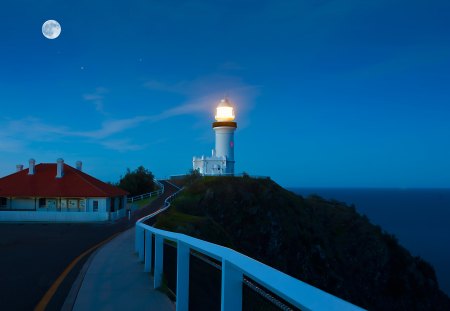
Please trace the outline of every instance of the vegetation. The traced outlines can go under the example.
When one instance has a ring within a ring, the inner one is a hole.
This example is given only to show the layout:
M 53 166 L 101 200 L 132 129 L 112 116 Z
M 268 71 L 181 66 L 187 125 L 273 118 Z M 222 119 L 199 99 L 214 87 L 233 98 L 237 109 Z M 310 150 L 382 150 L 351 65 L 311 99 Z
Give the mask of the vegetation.
M 269 179 L 257 179 L 249 177 L 205 177 L 191 176 L 183 193 L 175 199 L 167 214 L 159 216 L 155 225 L 163 229 L 180 232 L 219 244 L 225 245 L 287 273 L 310 284 L 362 307 L 372 310 L 450 310 L 450 299 L 439 289 L 434 270 L 431 266 L 419 257 L 414 257 L 400 245 L 395 237 L 385 232 L 378 226 L 372 225 L 367 217 L 359 215 L 353 207 L 337 201 L 327 201 L 318 196 L 304 198 L 284 189 Z
M 129 192 L 130 196 L 134 196 L 151 192 L 155 190 L 155 185 L 153 180 L 154 178 L 153 173 L 141 166 L 133 171 L 127 170 L 126 174 L 122 177 L 121 177 L 119 182 L 117 186 Z
M 147 206 L 153 201 L 157 198 L 157 196 L 154 196 L 141 200 L 133 202 L 133 204 L 135 204 L 139 207 L 137 208 L 142 208 Z
M 182 181 L 183 185 L 188 185 L 188 186 L 192 184 L 198 180 L 202 178 L 202 176 L 199 172 L 198 170 L 193 170 L 191 169 L 187 175 L 186 174 Z

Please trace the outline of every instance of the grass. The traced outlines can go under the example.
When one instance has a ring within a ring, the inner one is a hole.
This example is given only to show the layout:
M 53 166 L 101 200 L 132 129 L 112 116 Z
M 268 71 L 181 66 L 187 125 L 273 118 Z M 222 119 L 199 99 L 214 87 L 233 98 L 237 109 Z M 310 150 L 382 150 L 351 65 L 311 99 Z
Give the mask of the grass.
M 152 197 L 137 201 L 133 202 L 133 204 L 135 204 L 139 207 L 137 208 L 142 208 L 148 205 L 155 200 L 158 196 L 152 196 Z

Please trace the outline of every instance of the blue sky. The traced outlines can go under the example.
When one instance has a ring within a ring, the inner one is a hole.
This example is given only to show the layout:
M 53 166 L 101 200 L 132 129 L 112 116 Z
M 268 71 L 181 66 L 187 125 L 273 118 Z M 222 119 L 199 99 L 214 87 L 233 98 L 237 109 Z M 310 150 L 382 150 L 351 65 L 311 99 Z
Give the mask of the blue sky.
M 1 39 L 0 44 L 0 177 L 15 171 L 15 164 L 27 164 L 30 157 L 39 162 L 53 162 L 60 156 L 70 165 L 82 159 L 85 171 L 103 180 L 116 181 L 127 169 L 143 165 L 160 177 L 188 172 L 192 165 L 192 155 L 209 155 L 214 144 L 214 134 L 211 128 L 215 105 L 226 94 L 235 103 L 238 126 L 236 134 L 236 171 L 269 176 L 284 186 L 329 187 L 450 187 L 450 1 L 273 1 L 131 1 L 17 1 L 0 4 Z M 61 36 L 54 40 L 44 39 L 40 27 L 48 19 L 58 20 L 62 27 Z

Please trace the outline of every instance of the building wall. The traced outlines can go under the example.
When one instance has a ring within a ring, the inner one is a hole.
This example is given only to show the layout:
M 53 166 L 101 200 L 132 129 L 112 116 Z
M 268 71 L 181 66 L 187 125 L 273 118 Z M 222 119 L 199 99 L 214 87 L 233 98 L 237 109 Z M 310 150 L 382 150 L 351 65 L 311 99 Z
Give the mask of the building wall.
M 35 210 L 35 199 L 33 198 L 12 198 L 12 200 L 8 200 L 8 206 L 10 209 L 17 210 Z
M 93 207 L 94 201 L 98 201 L 98 213 L 107 212 L 106 205 L 107 198 L 46 198 L 46 204 L 43 208 L 39 206 L 39 198 L 13 198 L 10 200 L 8 200 L 8 209 L 17 210 L 31 210 L 42 211 L 49 212 L 47 211 L 70 212 L 94 212 Z
M 234 134 L 235 128 L 229 127 L 224 126 L 224 127 L 214 127 L 215 135 L 215 150 L 218 157 L 225 156 L 229 161 L 234 161 Z
M 193 169 L 198 170 L 200 174 L 205 175 L 231 175 L 230 171 L 228 168 L 232 163 L 234 166 L 234 162 L 227 161 L 225 157 L 193 157 Z
M 97 212 L 103 213 L 108 211 L 107 208 L 107 207 L 109 203 L 109 198 L 87 198 L 87 204 L 86 202 L 87 211 L 90 212 L 94 212 L 94 201 L 97 201 L 98 203 L 98 208 Z
M 95 212 L 80 212 L 76 213 L 53 211 L 44 212 L 28 211 L 0 211 L 0 221 L 15 221 L 20 222 L 37 221 L 60 222 L 94 222 L 105 221 L 109 220 L 109 213 L 105 212 L 101 213 Z
M 123 196 L 114 198 L 114 211 L 112 214 L 110 211 L 111 198 L 46 198 L 46 203 L 45 207 L 39 207 L 39 198 L 12 198 L 7 200 L 7 205 L 0 210 L 0 221 L 82 221 L 96 221 L 113 220 L 125 216 L 126 196 Z M 94 201 L 99 205 L 97 211 L 94 211 Z M 120 205 L 122 208 L 119 210 Z
M 119 210 L 119 208 L 122 209 L 125 207 L 126 207 L 126 196 L 117 196 L 119 197 L 107 198 L 106 203 L 106 210 L 110 212 L 115 212 Z M 113 200 L 114 201 L 113 206 L 113 210 L 111 210 L 111 200 Z

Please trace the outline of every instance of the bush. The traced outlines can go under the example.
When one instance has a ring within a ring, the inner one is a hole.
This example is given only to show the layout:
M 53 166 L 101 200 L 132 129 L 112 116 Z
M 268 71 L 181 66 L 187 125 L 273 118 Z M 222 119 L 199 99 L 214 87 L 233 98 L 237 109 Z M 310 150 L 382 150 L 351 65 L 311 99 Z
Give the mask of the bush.
M 118 187 L 122 189 L 129 192 L 131 196 L 134 196 L 151 192 L 155 190 L 155 185 L 153 180 L 154 176 L 150 171 L 146 169 L 142 166 L 139 166 L 136 170 L 132 171 L 128 168 L 125 176 L 121 177 L 120 182 L 119 180 Z

